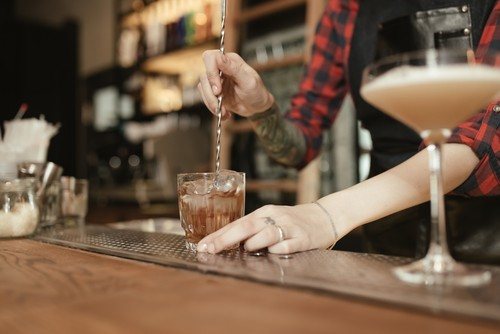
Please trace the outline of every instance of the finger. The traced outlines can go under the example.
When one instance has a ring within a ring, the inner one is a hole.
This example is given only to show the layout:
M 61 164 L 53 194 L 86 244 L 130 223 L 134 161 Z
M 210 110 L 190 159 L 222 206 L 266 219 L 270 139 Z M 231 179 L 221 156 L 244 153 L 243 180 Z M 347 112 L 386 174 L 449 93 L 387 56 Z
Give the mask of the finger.
M 197 248 L 197 252 L 209 252 L 208 246 L 211 245 L 211 248 L 215 248 L 213 245 L 214 240 L 227 232 L 231 229 L 240 224 L 249 224 L 249 221 L 256 221 L 261 220 L 261 228 L 264 228 L 266 226 L 263 222 L 261 215 L 259 213 L 264 209 L 262 208 L 247 215 L 240 218 L 218 230 L 205 237 L 199 241 Z
M 205 65 L 207 78 L 208 78 L 210 89 L 215 96 L 221 93 L 222 87 L 221 79 L 219 73 L 219 68 L 217 58 L 220 54 L 220 50 L 208 50 L 203 53 L 203 60 Z
M 279 243 L 280 239 L 280 233 L 276 226 L 269 225 L 250 238 L 246 241 L 244 246 L 247 251 L 254 251 L 269 247 L 277 243 Z M 284 233 L 283 226 L 280 226 L 282 229 Z
M 228 224 L 220 229 L 206 236 L 201 240 L 198 242 L 197 249 L 198 252 L 207 252 L 209 251 L 209 247 L 207 246 L 211 245 L 210 248 L 214 248 L 213 244 L 214 240 L 231 229 L 237 224 L 241 224 L 244 220 L 248 219 L 248 215 L 243 217 L 233 222 Z
M 222 119 L 224 120 L 228 120 L 232 118 L 232 113 L 228 111 L 227 110 L 225 106 L 222 106 Z
M 299 238 L 294 238 L 292 239 L 285 240 L 281 242 L 280 242 L 268 247 L 268 251 L 271 253 L 276 254 L 288 254 L 295 253 L 300 251 L 304 251 L 307 249 L 304 249 L 303 244 L 300 240 Z
M 216 96 L 214 95 L 210 86 L 210 84 L 206 75 L 202 75 L 200 78 L 201 88 L 204 96 L 206 100 L 206 104 L 210 111 L 215 114 L 217 109 L 218 104 L 218 100 Z
M 216 253 L 220 252 L 229 247 L 249 238 L 264 229 L 266 225 L 264 224 L 262 220 L 247 219 L 235 224 L 229 229 L 224 233 L 213 239 L 213 241 L 208 246 L 208 251 L 211 253 Z
M 239 220 L 236 221 L 231 223 L 212 233 L 200 240 L 198 244 L 199 246 L 199 251 L 206 251 L 205 247 L 202 245 L 206 245 L 214 242 L 212 241 L 224 233 L 225 233 L 235 225 L 238 221 Z
M 201 85 L 201 81 L 199 84 L 198 82 L 197 88 L 202 99 L 204 103 L 210 111 L 211 111 L 213 115 L 216 115 L 216 112 L 212 112 L 208 107 L 208 103 L 209 104 L 204 94 Z M 228 111 L 227 110 L 223 105 L 222 107 L 222 120 L 228 120 L 232 118 L 232 113 Z
M 263 222 L 261 215 L 258 213 L 263 209 L 261 208 L 234 221 L 230 223 L 218 230 L 214 232 L 202 239 L 199 243 L 209 243 L 213 242 L 214 239 L 225 233 L 230 229 L 237 225 L 242 224 L 249 224 L 249 221 L 254 221 L 261 220 L 262 222 L 261 228 L 262 226 L 262 228 L 266 226 Z
M 204 95 L 201 85 L 201 81 L 198 85 L 198 90 L 206 107 L 215 115 L 215 113 L 211 111 L 209 107 L 207 106 L 209 105 L 207 100 L 205 96 Z
M 199 92 L 205 106 L 207 106 L 207 109 L 214 115 L 216 115 L 216 112 L 211 111 L 209 107 L 208 109 L 208 103 L 207 99 L 203 93 L 203 89 L 201 87 L 201 83 L 198 83 L 198 92 Z M 231 112 L 227 111 L 226 107 L 222 106 L 222 120 L 225 121 L 230 119 L 233 118 L 233 114 Z
M 216 62 L 217 66 L 222 72 L 226 76 L 231 78 L 239 85 L 243 84 L 249 79 L 247 73 L 243 70 L 248 66 L 245 62 L 238 54 L 234 53 L 222 54 L 220 53 L 216 55 Z

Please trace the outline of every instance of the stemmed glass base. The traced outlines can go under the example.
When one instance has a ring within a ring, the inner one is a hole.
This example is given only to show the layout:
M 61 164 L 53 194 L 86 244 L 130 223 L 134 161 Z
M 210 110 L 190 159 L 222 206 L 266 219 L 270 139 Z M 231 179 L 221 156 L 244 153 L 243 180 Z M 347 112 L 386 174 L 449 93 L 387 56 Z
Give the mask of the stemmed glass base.
M 429 154 L 431 208 L 431 235 L 430 246 L 428 252 L 424 258 L 411 264 L 395 268 L 394 272 L 398 278 L 408 283 L 430 285 L 463 286 L 472 287 L 486 284 L 491 281 L 491 274 L 489 271 L 478 269 L 456 262 L 451 256 L 448 249 L 446 227 L 444 201 L 441 170 L 441 145 L 449 135 L 449 130 L 445 130 L 421 134 L 424 140 L 429 143 L 427 150 Z
M 432 285 L 463 286 L 472 287 L 486 284 L 491 281 L 491 273 L 488 271 L 474 268 L 457 262 L 448 256 L 440 256 L 435 255 L 427 256 L 420 260 L 407 265 L 394 268 L 393 272 L 398 278 L 405 282 L 413 284 Z

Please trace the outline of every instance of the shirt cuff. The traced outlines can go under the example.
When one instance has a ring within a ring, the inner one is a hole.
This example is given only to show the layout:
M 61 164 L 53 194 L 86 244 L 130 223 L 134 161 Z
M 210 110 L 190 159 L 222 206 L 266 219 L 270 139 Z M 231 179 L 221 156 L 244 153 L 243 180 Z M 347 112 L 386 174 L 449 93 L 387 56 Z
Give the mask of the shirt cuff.
M 469 146 L 474 152 L 478 158 L 479 162 L 470 175 L 460 186 L 453 191 L 453 194 L 469 196 L 489 196 L 500 195 L 500 165 L 499 161 L 500 155 L 500 138 L 498 132 L 500 121 L 500 100 L 490 104 L 487 108 L 453 130 L 452 134 L 447 142 L 463 144 Z

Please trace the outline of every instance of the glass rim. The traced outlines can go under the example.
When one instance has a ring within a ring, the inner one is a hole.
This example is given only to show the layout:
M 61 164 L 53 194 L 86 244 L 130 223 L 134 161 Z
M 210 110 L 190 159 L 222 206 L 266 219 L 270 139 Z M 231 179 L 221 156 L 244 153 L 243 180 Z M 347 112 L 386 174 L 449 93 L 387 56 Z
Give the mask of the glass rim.
M 88 188 L 89 184 L 89 183 L 88 179 L 81 178 L 81 179 L 70 176 L 62 176 L 59 180 L 60 185 L 63 190 L 70 190 L 74 191 L 78 186 L 79 189 L 84 188 Z
M 384 57 L 378 60 L 371 63 L 367 68 L 376 67 L 381 65 L 385 65 L 404 59 L 412 60 L 440 56 L 438 55 L 463 56 L 469 54 L 469 53 L 475 56 L 477 54 L 471 49 L 466 50 L 452 49 L 441 49 L 429 48 L 415 51 L 405 52 L 399 53 Z
M 10 180 L 0 180 L 0 191 L 4 192 L 7 191 L 25 191 L 30 189 L 34 189 L 38 184 L 38 180 L 36 178 L 32 177 L 29 177 L 25 178 L 18 178 Z
M 82 178 L 77 178 L 70 176 L 61 176 L 60 180 L 64 182 L 68 182 L 68 181 L 72 182 L 83 183 L 88 183 L 88 179 Z
M 194 172 L 190 173 L 181 173 L 177 174 L 177 177 L 178 179 L 182 177 L 189 176 L 215 176 L 217 173 L 215 172 Z M 237 174 L 241 176 L 245 176 L 245 172 L 241 172 L 230 170 L 221 170 L 219 173 L 221 173 L 228 172 Z

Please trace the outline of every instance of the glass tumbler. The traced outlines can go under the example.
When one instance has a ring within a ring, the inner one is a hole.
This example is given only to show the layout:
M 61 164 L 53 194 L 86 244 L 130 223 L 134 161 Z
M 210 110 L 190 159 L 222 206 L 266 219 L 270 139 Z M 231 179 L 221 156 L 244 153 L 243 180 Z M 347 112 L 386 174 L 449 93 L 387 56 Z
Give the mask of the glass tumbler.
M 44 227 L 56 224 L 60 216 L 61 210 L 61 189 L 60 178 L 63 172 L 62 167 L 58 166 L 51 162 L 42 163 L 38 162 L 22 162 L 17 165 L 18 177 L 22 179 L 25 178 L 35 178 L 38 182 L 37 194 L 40 213 L 40 226 Z M 45 189 L 41 191 L 40 187 Z
M 88 181 L 84 179 L 77 179 L 73 177 L 63 176 L 61 179 L 61 189 L 62 193 L 61 208 L 61 215 L 65 222 L 74 221 L 78 223 L 84 222 L 88 208 Z
M 179 207 L 181 223 L 186 235 L 186 248 L 195 251 L 198 242 L 208 235 L 216 231 L 230 223 L 240 218 L 244 215 L 245 207 L 245 173 L 226 170 L 222 170 L 216 178 L 216 173 L 193 173 L 179 174 L 177 177 Z

